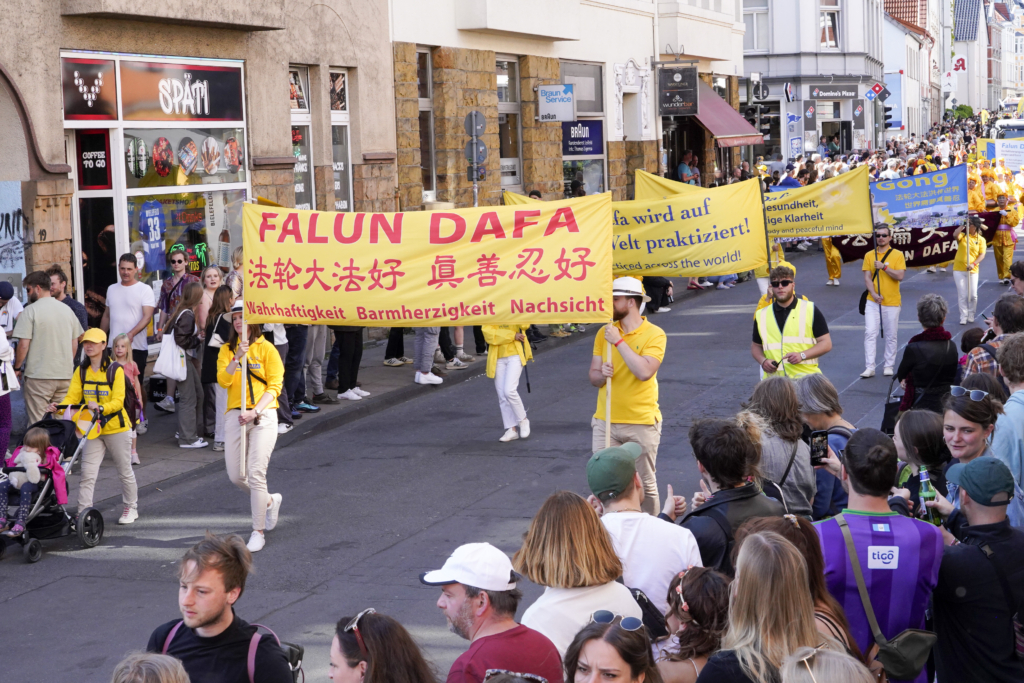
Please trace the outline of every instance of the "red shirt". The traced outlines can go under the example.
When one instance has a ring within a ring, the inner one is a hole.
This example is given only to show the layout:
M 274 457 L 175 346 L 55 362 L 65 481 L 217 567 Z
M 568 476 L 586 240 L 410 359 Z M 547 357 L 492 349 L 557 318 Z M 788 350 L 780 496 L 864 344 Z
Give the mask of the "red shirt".
M 498 634 L 482 637 L 473 642 L 468 650 L 455 661 L 447 677 L 447 683 L 481 683 L 488 669 L 501 669 L 519 673 L 528 673 L 544 677 L 551 683 L 563 683 L 562 663 L 558 651 L 549 639 L 540 633 L 521 624 L 516 627 Z

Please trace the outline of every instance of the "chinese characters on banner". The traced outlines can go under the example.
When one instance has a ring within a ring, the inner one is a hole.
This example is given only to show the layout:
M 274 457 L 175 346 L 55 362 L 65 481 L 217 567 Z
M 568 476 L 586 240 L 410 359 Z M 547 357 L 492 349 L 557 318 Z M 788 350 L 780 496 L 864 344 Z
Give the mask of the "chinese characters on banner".
M 876 223 L 886 223 L 896 230 L 959 225 L 967 215 L 967 180 L 966 165 L 959 165 L 948 169 L 902 178 L 871 183 L 872 212 Z
M 608 194 L 523 207 L 484 207 L 445 211 L 384 214 L 318 212 L 246 204 L 243 210 L 246 320 L 251 323 L 270 322 L 410 327 L 458 324 L 603 322 L 611 318 L 612 247 L 612 210 Z
M 909 267 L 926 267 L 945 263 L 955 258 L 958 244 L 952 236 L 958 225 L 950 225 L 941 227 L 927 227 L 913 230 L 901 227 L 893 228 L 892 247 L 902 252 Z M 856 235 L 833 240 L 833 246 L 837 248 L 845 263 L 862 259 L 873 247 L 870 235 Z M 994 236 L 999 222 L 999 214 L 995 212 L 979 213 L 984 221 L 982 233 L 989 242 Z

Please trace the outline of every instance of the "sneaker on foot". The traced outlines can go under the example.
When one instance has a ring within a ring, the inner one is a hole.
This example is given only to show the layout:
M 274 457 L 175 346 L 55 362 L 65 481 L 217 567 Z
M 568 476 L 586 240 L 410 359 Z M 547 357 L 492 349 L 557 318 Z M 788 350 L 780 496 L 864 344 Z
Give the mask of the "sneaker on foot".
M 507 429 L 507 430 L 499 440 L 501 442 L 508 442 L 514 440 L 518 440 L 520 437 L 518 433 L 514 427 Z
M 449 370 L 459 370 L 466 369 L 468 366 L 463 362 L 456 357 L 454 357 L 449 361 L 447 361 L 445 367 Z
M 927 268 L 926 271 L 928 273 L 936 273 L 937 271 L 936 267 L 934 266 Z
M 204 448 L 208 446 L 208 442 L 201 438 L 197 438 L 197 440 L 190 444 L 179 444 L 179 448 L 191 449 L 195 449 Z
M 273 530 L 276 526 L 278 522 L 279 512 L 282 501 L 282 495 L 279 493 L 270 494 L 271 501 L 266 514 L 265 523 L 265 531 Z
M 328 378 L 324 384 L 325 389 L 337 390 L 339 387 L 339 383 L 337 378 Z
M 317 413 L 321 411 L 321 408 L 315 405 L 313 405 L 303 400 L 298 403 L 296 407 L 300 412 L 309 413 Z
M 660 306 L 662 307 L 659 307 L 657 312 L 659 313 L 670 312 L 671 308 L 664 306 Z
M 834 278 L 836 279 L 833 279 L 833 285 L 836 286 L 840 286 L 840 281 L 838 278 Z
M 285 423 L 280 423 L 278 426 L 278 434 L 281 435 L 286 434 L 294 429 L 294 425 L 289 424 Z
M 967 324 L 967 322 L 966 318 L 961 318 L 959 322 L 960 325 L 962 326 Z
M 443 379 L 435 375 L 431 372 L 425 373 L 417 372 L 414 379 L 415 383 L 420 384 L 439 384 L 443 383 Z
M 127 524 L 131 524 L 138 519 L 139 516 L 136 508 L 131 506 L 126 505 L 121 516 L 118 520 L 118 524 L 126 525 Z
M 249 551 L 253 553 L 262 550 L 265 546 L 265 535 L 255 530 L 252 533 L 250 538 L 246 545 Z
M 355 393 L 353 389 L 348 390 L 348 391 L 338 394 L 338 398 L 344 400 L 357 401 L 362 399 L 362 397 Z
M 298 420 L 299 420 L 304 416 L 301 412 L 296 409 L 292 409 L 291 412 L 291 417 L 293 421 Z
M 441 348 L 436 348 L 434 352 L 433 358 L 433 362 L 441 364 L 445 363 L 445 358 L 443 354 L 440 349 Z
M 433 364 L 430 372 L 439 377 L 446 377 L 448 373 L 447 373 L 443 367 Z
M 458 353 L 456 357 L 461 361 L 465 363 L 470 363 L 475 361 L 477 359 L 473 356 L 468 354 L 463 351 L 463 352 Z
M 729 288 L 723 283 L 719 283 L 716 287 L 716 289 L 723 290 Z M 660 313 L 661 309 L 659 309 Z
M 10 537 L 15 538 L 22 535 L 25 531 L 25 526 L 19 523 L 14 525 L 11 529 L 5 532 L 6 535 Z
M 214 441 L 212 448 L 212 451 L 217 452 L 222 452 L 225 450 L 225 446 L 224 442 L 220 441 Z
M 875 368 L 866 368 L 860 375 L 861 378 L 870 378 L 875 376 Z
M 328 405 L 337 404 L 338 400 L 331 397 L 325 392 L 320 394 L 315 394 L 312 399 L 313 404 L 321 404 Z
M 939 270 L 939 272 L 946 272 L 946 267 L 940 267 Z
M 361 397 L 366 397 L 371 395 L 371 392 L 366 391 L 359 387 L 354 387 L 351 391 Z
M 138 455 L 137 450 L 133 449 L 131 455 L 131 465 L 137 465 L 141 464 L 141 462 Z
M 173 397 L 167 396 L 158 403 L 154 404 L 157 409 L 170 413 L 174 413 L 176 409 Z
M 886 376 L 892 376 L 894 373 L 894 369 L 891 367 L 885 367 L 883 370 L 883 375 Z
M 398 358 L 389 358 L 384 360 L 383 365 L 390 367 L 402 367 L 404 364 L 402 360 Z
M 414 363 L 413 359 L 403 356 L 398 359 L 404 364 L 412 364 Z
M 519 424 L 519 434 L 520 438 L 528 438 L 531 432 L 529 420 L 524 418 Z
M 971 317 L 968 317 L 968 323 L 973 323 L 975 322 L 975 318 L 973 316 L 969 316 Z
M 136 429 L 136 433 L 139 435 L 143 435 L 147 433 L 148 429 L 148 420 L 143 420 L 137 424 Z

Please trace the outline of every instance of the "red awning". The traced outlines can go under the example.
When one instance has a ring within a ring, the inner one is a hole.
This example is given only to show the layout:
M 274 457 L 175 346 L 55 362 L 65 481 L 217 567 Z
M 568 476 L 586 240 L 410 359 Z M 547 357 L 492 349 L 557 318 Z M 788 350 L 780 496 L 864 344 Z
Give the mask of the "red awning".
M 763 144 L 763 136 L 727 102 L 702 80 L 698 79 L 699 93 L 699 108 L 696 119 L 714 136 L 717 146 L 725 148 L 759 144 Z

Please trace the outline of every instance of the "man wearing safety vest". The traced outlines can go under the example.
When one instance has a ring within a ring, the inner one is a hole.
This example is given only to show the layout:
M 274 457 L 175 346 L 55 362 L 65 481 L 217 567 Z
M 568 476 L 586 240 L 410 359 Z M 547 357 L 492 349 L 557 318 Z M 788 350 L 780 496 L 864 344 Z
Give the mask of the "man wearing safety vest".
M 755 314 L 751 352 L 753 357 L 760 365 L 762 378 L 777 372 L 794 379 L 813 373 L 819 373 L 818 358 L 829 352 L 832 346 L 829 330 L 824 315 L 811 301 L 796 297 L 795 292 L 795 271 L 787 265 L 777 265 L 769 273 L 771 291 L 774 297 L 772 305 L 761 308 Z

